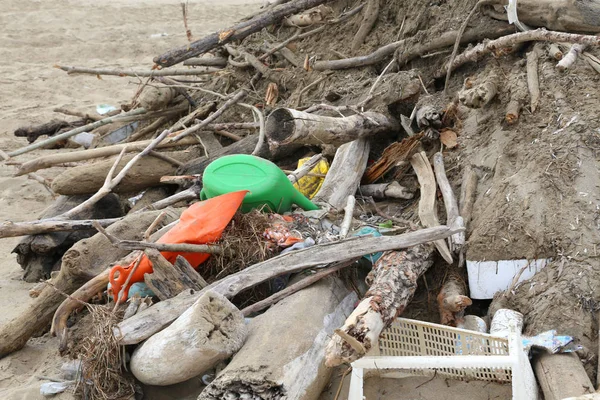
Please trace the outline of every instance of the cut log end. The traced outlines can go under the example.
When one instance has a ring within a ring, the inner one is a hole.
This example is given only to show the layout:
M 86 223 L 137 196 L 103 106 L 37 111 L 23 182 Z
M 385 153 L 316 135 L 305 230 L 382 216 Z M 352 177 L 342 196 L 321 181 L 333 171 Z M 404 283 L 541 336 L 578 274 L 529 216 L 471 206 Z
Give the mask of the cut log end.
M 288 109 L 280 108 L 272 112 L 267 119 L 266 124 L 266 134 L 269 139 L 269 144 L 272 146 L 278 146 L 284 143 L 288 139 L 292 137 L 294 133 L 295 127 L 294 117 Z

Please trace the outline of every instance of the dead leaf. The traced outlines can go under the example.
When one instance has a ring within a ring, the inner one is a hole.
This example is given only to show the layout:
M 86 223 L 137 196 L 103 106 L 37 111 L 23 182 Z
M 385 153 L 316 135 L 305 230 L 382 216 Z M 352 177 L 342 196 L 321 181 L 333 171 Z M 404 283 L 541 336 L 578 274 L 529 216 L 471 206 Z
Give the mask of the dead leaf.
M 440 132 L 440 139 L 443 144 L 448 148 L 451 149 L 457 146 L 457 133 L 449 129 L 446 129 Z

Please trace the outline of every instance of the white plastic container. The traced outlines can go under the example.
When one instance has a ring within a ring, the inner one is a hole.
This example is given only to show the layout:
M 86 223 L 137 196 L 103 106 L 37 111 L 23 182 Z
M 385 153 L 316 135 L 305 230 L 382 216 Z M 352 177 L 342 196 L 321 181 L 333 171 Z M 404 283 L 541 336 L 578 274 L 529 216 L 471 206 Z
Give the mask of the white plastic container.
M 537 272 L 543 268 L 551 260 L 547 259 L 528 260 L 523 259 L 519 260 L 483 261 L 466 261 L 467 267 L 470 295 L 474 299 L 492 299 L 495 293 L 507 290 L 510 286 L 515 276 L 523 269 L 524 269 L 518 280 L 518 283 L 531 278 Z

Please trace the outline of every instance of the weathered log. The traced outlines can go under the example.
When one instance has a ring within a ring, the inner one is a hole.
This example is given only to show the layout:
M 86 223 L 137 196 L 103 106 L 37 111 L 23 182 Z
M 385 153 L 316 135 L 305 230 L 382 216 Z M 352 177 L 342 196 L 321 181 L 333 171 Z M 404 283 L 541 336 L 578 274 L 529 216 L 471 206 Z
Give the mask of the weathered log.
M 116 160 L 112 158 L 107 160 L 80 166 L 69 169 L 54 179 L 52 187 L 58 194 L 81 194 L 94 193 L 102 187 L 108 172 Z M 116 193 L 142 190 L 152 186 L 160 185 L 160 177 L 173 174 L 177 169 L 171 163 L 152 157 L 143 157 L 132 167 L 122 181 L 113 189 Z M 165 154 L 179 161 L 185 162 L 193 159 L 202 154 L 200 148 L 195 147 L 185 151 L 167 152 Z M 115 172 L 116 174 L 135 156 L 126 154 L 119 163 Z
M 227 64 L 227 58 L 223 57 L 202 57 L 198 58 L 191 58 L 184 61 L 183 66 L 202 66 L 225 67 Z
M 368 0 L 366 8 L 364 11 L 363 19 L 360 26 L 353 39 L 351 47 L 352 50 L 356 50 L 360 48 L 364 42 L 367 36 L 375 24 L 379 15 L 380 0 Z
M 258 15 L 249 20 L 227 29 L 212 34 L 190 44 L 170 51 L 154 58 L 154 62 L 163 67 L 168 67 L 207 52 L 219 46 L 222 46 L 233 41 L 237 41 L 242 39 L 253 33 L 257 32 L 266 27 L 280 21 L 285 17 L 327 2 L 329 0 L 295 0 Z
M 545 28 L 551 30 L 570 32 L 595 33 L 600 32 L 600 2 L 596 0 L 585 1 L 579 0 L 519 0 L 517 7 L 519 21 L 531 26 Z M 503 9 L 501 14 L 495 13 L 491 13 L 492 18 L 501 18 L 507 21 L 507 17 Z
M 186 289 L 200 290 L 208 285 L 204 280 L 191 266 L 185 259 L 180 256 L 177 257 L 177 261 L 174 266 L 162 256 L 158 250 L 152 249 L 145 249 L 145 253 L 152 263 L 153 273 L 144 275 L 144 281 L 153 292 L 160 300 L 164 300 L 174 297 Z
M 346 117 L 338 118 L 317 115 L 286 108 L 280 108 L 273 111 L 267 119 L 266 128 L 266 134 L 271 150 L 292 143 L 308 145 L 315 145 L 330 144 L 336 146 L 364 137 L 374 135 L 378 133 L 398 129 L 398 123 L 385 115 L 373 112 L 367 112 Z
M 342 209 L 346 204 L 347 199 L 349 195 L 354 195 L 358 188 L 368 160 L 370 144 L 366 138 L 362 138 L 345 144 L 338 148 L 330 169 L 318 193 L 313 199 L 314 202 L 323 202 L 328 204 L 337 209 Z
M 60 260 L 64 253 L 74 244 L 80 240 L 95 235 L 95 229 L 81 227 L 82 229 L 75 231 L 61 231 L 51 230 L 47 233 L 33 234 L 22 239 L 12 252 L 17 254 L 17 261 L 25 271 L 23 279 L 28 282 L 37 282 L 41 279 L 49 279 L 51 271 L 60 265 Z M 119 199 L 115 194 L 105 198 L 81 217 L 97 219 L 119 217 L 124 214 Z M 50 219 L 75 207 L 87 199 L 87 196 L 61 196 L 48 208 L 41 214 L 40 219 Z M 37 224 L 47 225 L 68 223 L 68 221 L 39 221 L 29 224 L 35 228 Z M 10 230 L 11 225 L 6 223 L 1 226 Z
M 247 328 L 242 314 L 236 307 L 220 294 L 209 291 L 202 296 L 169 327 L 150 338 L 135 350 L 132 356 L 130 366 L 132 372 L 137 379 L 146 384 L 164 386 L 179 383 L 199 375 L 212 368 L 219 362 L 228 358 L 242 347 L 247 334 Z
M 411 164 L 417 175 L 420 186 L 421 195 L 419 203 L 419 217 L 424 227 L 433 227 L 439 225 L 436 204 L 436 182 L 433 171 L 425 153 L 421 152 L 414 155 L 411 159 Z M 445 241 L 439 240 L 434 244 L 442 256 L 450 265 L 453 261 L 452 255 Z M 457 232 L 461 232 L 460 228 Z
M 414 193 L 410 192 L 407 188 L 401 186 L 398 182 L 395 181 L 388 183 L 365 185 L 361 185 L 357 193 L 364 196 L 372 197 L 378 199 L 394 198 L 401 199 L 411 199 L 414 197 Z
M 519 118 L 521 109 L 524 105 L 528 94 L 527 81 L 521 72 L 521 67 L 518 63 L 513 68 L 511 72 L 515 79 L 511 82 L 510 89 L 510 99 L 506 107 L 506 111 L 505 120 L 507 124 L 511 125 L 516 123 Z
M 316 399 L 329 381 L 332 371 L 324 366 L 324 348 L 335 327 L 339 326 L 350 313 L 357 298 L 355 292 L 349 292 L 338 278 L 329 277 L 283 300 L 258 317 L 253 318 L 249 326 L 250 331 L 245 344 L 228 365 L 202 393 L 197 400 L 213 400 L 227 398 L 230 393 L 233 399 L 246 394 L 251 398 L 272 399 L 284 398 L 288 400 Z M 277 338 L 277 340 L 265 340 L 265 338 Z
M 79 241 L 63 255 L 61 269 L 57 277 L 50 281 L 51 285 L 46 287 L 42 291 L 17 318 L 12 320 L 0 328 L 0 358 L 22 348 L 31 336 L 48 325 L 56 309 L 64 299 L 62 292 L 69 294 L 73 292 L 86 282 L 106 270 L 110 264 L 125 256 L 128 252 L 113 248 L 107 238 L 99 233 L 90 238 Z M 107 230 L 122 237 L 133 239 L 140 239 L 144 231 L 156 218 L 161 211 L 154 211 L 129 215 L 122 220 L 110 226 Z M 178 218 L 174 214 L 173 219 Z
M 119 324 L 114 330 L 114 334 L 121 344 L 133 344 L 138 343 L 164 328 L 185 311 L 205 291 L 212 290 L 231 298 L 243 290 L 248 289 L 277 276 L 296 272 L 330 263 L 345 261 L 356 257 L 375 252 L 411 247 L 423 243 L 447 237 L 456 232 L 444 226 L 432 228 L 396 236 L 382 237 L 355 237 L 331 243 L 323 244 L 284 254 L 254 265 L 210 285 L 204 289 L 193 295 L 184 295 L 185 292 L 171 299 L 161 302 L 147 310 Z
M 538 59 L 542 52 L 541 48 L 541 44 L 536 43 L 531 51 L 527 53 L 527 80 L 530 97 L 531 113 L 535 112 L 538 106 L 540 97 L 539 81 L 538 70 Z
M 451 186 L 446 175 L 445 167 L 442 153 L 439 152 L 433 155 L 433 162 L 436 179 L 443 198 L 446 211 L 447 219 L 446 225 L 456 228 L 464 228 L 465 225 L 463 219 L 459 214 L 458 203 Z M 455 253 L 460 252 L 465 243 L 465 235 L 463 231 L 452 236 L 449 241 L 451 249 Z
M 560 354 L 553 354 L 542 352 L 533 359 L 533 368 L 538 382 L 546 400 L 561 400 L 570 397 L 578 396 L 590 393 L 594 393 L 594 388 L 578 356 L 574 353 Z
M 330 340 L 325 351 L 327 367 L 332 367 L 346 363 L 350 363 L 363 356 L 372 348 L 376 347 L 380 335 L 384 328 L 390 325 L 397 316 L 401 314 L 412 298 L 417 287 L 418 278 L 434 263 L 431 259 L 433 247 L 429 245 L 419 245 L 405 251 L 390 251 L 384 254 L 377 262 L 367 278 L 367 282 L 370 287 L 363 299 L 342 326 Z

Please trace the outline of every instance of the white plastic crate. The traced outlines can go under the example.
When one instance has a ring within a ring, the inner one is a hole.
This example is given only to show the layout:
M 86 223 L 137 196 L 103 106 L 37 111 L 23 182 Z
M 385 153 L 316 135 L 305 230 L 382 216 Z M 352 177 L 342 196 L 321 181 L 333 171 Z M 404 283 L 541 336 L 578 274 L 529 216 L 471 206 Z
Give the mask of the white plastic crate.
M 520 333 L 513 328 L 509 335 L 508 339 L 487 334 L 409 319 L 399 318 L 384 331 L 379 341 L 379 355 L 368 355 L 352 363 L 352 373 L 348 400 L 363 400 L 363 385 L 364 371 L 372 369 L 382 370 L 386 369 L 397 370 L 421 376 L 424 371 L 436 371 L 438 375 L 448 378 L 462 380 L 479 380 L 495 382 L 512 382 L 513 400 L 530 400 L 538 398 L 537 384 L 528 358 L 523 349 Z

